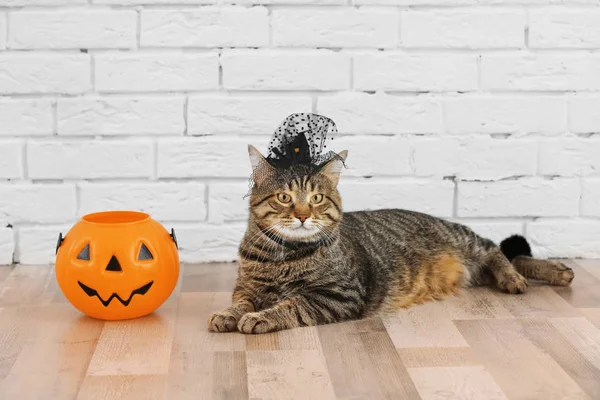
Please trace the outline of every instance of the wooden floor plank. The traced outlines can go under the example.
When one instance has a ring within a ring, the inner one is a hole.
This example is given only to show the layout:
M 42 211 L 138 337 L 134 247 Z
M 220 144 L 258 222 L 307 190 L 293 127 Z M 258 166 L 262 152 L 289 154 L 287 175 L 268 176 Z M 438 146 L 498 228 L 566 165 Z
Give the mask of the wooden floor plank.
M 381 399 L 418 399 L 419 395 L 403 364 L 383 324 L 378 317 L 370 320 L 319 326 L 319 335 L 332 383 L 338 399 L 353 399 L 358 398 Z
M 280 350 L 279 332 L 277 332 L 258 335 L 248 335 L 245 337 L 246 341 L 246 346 L 247 350 Z
M 600 303 L 600 279 L 586 269 L 585 269 L 575 262 L 567 262 L 566 264 L 574 270 L 575 277 L 570 286 L 564 287 L 553 287 L 554 291 L 573 307 L 580 308 L 589 308 L 598 307 Z
M 104 323 L 81 315 L 69 305 L 63 304 L 52 304 L 34 309 L 28 316 L 27 332 L 22 332 L 25 341 L 20 352 L 8 374 L 0 385 L 0 398 L 24 398 L 64 399 L 75 398 L 78 392 L 102 329 Z M 23 392 L 26 387 L 25 397 Z
M 451 348 L 401 348 L 397 350 L 406 368 L 431 367 L 475 366 L 481 364 L 476 355 L 470 347 L 459 348 L 459 347 Z
M 600 369 L 600 330 L 595 327 L 586 318 L 554 318 L 549 321 L 571 344 L 581 352 L 585 358 L 597 368 Z
M 446 314 L 449 319 L 484 319 L 513 318 L 512 314 L 503 304 L 503 303 L 495 293 L 498 289 L 490 287 L 475 287 L 463 291 L 458 295 L 448 297 L 439 303 L 441 307 L 445 310 Z
M 281 350 L 317 350 L 322 352 L 322 347 L 320 342 L 318 328 L 314 326 L 310 327 L 304 327 L 296 329 L 292 329 L 278 332 L 279 344 Z
M 226 264 L 214 264 L 186 265 L 182 275 L 182 282 L 181 291 L 186 293 L 191 292 L 232 292 L 234 287 L 237 271 L 237 264 L 232 263 Z
M 280 351 L 247 351 L 248 377 L 248 393 L 250 399 L 272 400 L 289 399 L 312 399 L 327 400 L 336 398 L 323 356 L 320 352 L 313 350 L 284 350 Z
M 598 308 L 579 308 L 578 311 L 585 317 L 595 326 L 600 329 L 600 307 Z
M 210 400 L 219 398 L 214 397 L 215 393 L 240 393 L 235 387 L 227 388 L 226 383 L 236 383 L 224 379 L 215 368 L 221 368 L 224 364 L 215 360 L 226 356 L 219 353 L 233 352 L 242 354 L 246 349 L 245 336 L 237 333 L 218 333 L 208 332 L 207 327 L 208 318 L 213 312 L 221 310 L 231 304 L 231 293 L 185 293 L 181 292 L 178 306 L 174 336 L 169 365 L 167 385 L 167 399 L 205 399 Z M 234 374 L 238 376 L 246 376 L 246 365 L 238 362 L 231 364 L 239 368 L 235 371 L 228 370 L 228 374 Z
M 129 375 L 121 375 L 117 376 L 111 375 L 105 376 L 91 376 L 87 377 L 79 392 L 77 399 L 82 400 L 138 400 L 160 400 L 165 399 L 164 393 L 165 379 L 165 375 L 145 375 L 141 376 Z
M 518 321 L 506 319 L 504 320 L 464 320 L 455 322 L 460 331 L 478 356 L 487 370 L 507 396 L 512 399 L 589 399 L 587 395 L 565 371 L 545 352 L 533 344 L 527 337 Z
M 532 282 L 524 294 L 516 295 L 504 293 L 497 291 L 490 291 L 490 294 L 496 297 L 509 312 L 516 318 L 547 317 L 576 317 L 580 315 L 565 299 L 556 293 L 551 286 L 537 284 Z
M 569 261 L 581 267 L 596 278 L 596 279 L 600 280 L 600 259 L 589 260 L 579 259 L 580 260 Z
M 245 352 L 216 352 L 214 355 L 214 375 L 212 395 L 211 399 L 238 399 L 242 400 L 248 398 L 248 378 L 247 373 L 248 369 L 247 360 L 247 356 Z
M 5 383 L 5 379 L 8 375 L 17 359 L 27 340 L 27 336 L 30 331 L 29 327 L 36 314 L 36 308 L 32 307 L 8 307 L 3 309 L 0 315 L 0 393 Z
M 154 313 L 138 319 L 122 321 L 110 321 L 106 322 L 87 372 L 87 376 L 108 375 L 158 375 L 167 374 L 172 346 L 176 309 L 172 307 L 162 307 Z
M 467 343 L 454 325 L 448 313 L 440 303 L 433 302 L 401 310 L 394 314 L 382 316 L 383 322 L 396 348 L 450 347 L 468 347 Z
M 12 265 L 10 266 L 0 266 L 0 283 L 1 283 L 11 274 L 15 267 L 16 266 Z
M 37 266 L 17 265 L 3 281 L 0 288 L 0 307 L 12 305 L 22 306 L 26 305 L 43 304 L 47 302 L 48 298 L 44 295 L 50 283 L 52 275 L 52 268 L 48 266 Z
M 507 398 L 503 392 L 497 385 L 484 367 L 478 366 L 472 366 L 468 367 L 443 367 L 409 368 L 408 370 L 423 400 L 442 400 L 449 399 L 472 400 L 506 400 Z
M 597 397 L 600 393 L 600 370 L 590 362 L 586 356 L 570 340 L 566 338 L 555 328 L 553 324 L 546 319 L 530 319 L 520 321 L 528 338 L 537 346 L 542 349 L 551 356 L 592 399 Z

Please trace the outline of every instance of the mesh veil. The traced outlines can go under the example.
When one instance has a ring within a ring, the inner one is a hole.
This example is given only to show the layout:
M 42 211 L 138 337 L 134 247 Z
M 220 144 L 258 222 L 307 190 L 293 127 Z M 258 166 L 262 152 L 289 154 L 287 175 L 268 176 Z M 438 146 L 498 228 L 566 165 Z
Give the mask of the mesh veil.
M 309 175 L 317 173 L 323 165 L 335 158 L 344 161 L 335 151 L 327 151 L 327 144 L 337 136 L 337 128 L 333 120 L 321 115 L 309 113 L 298 113 L 290 115 L 280 124 L 271 137 L 266 158 L 267 163 L 260 163 L 254 168 L 250 181 L 250 192 L 268 192 L 300 175 Z

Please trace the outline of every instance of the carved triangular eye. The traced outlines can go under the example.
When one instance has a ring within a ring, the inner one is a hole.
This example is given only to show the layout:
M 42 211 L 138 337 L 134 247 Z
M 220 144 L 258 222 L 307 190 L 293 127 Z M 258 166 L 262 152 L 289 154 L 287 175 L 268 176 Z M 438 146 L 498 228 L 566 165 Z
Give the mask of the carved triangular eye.
M 77 257 L 77 259 L 82 260 L 90 261 L 90 246 L 88 243 L 80 252 Z
M 139 260 L 141 261 L 146 260 L 151 260 L 154 258 L 153 257 L 150 251 L 145 244 L 142 244 L 139 252 L 138 259 Z

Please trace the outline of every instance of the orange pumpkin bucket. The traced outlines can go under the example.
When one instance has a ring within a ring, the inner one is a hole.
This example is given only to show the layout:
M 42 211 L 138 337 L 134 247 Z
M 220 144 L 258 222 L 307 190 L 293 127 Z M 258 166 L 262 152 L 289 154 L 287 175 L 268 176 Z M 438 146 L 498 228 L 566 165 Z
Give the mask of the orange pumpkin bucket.
M 130 211 L 109 211 L 85 215 L 65 236 L 59 235 L 56 251 L 56 277 L 61 290 L 72 305 L 82 312 L 92 317 L 105 320 L 121 320 L 139 317 L 152 313 L 170 296 L 176 285 L 179 274 L 179 261 L 175 231 L 170 233 L 159 223 L 145 213 Z

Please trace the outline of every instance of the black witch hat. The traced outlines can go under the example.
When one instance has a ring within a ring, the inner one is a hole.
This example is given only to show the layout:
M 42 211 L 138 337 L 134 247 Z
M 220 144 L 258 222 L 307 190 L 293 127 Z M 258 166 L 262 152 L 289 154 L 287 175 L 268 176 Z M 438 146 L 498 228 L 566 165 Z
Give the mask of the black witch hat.
M 288 116 L 273 133 L 268 149 L 268 154 L 265 159 L 270 167 L 260 164 L 254 168 L 251 180 L 251 186 L 256 181 L 261 180 L 256 178 L 265 173 L 272 173 L 273 169 L 281 175 L 282 179 L 290 179 L 289 172 L 293 170 L 314 173 L 318 172 L 321 167 L 334 158 L 338 158 L 343 162 L 336 152 L 326 150 L 327 143 L 334 139 L 337 133 L 336 124 L 329 118 L 321 115 L 309 113 L 297 113 Z

